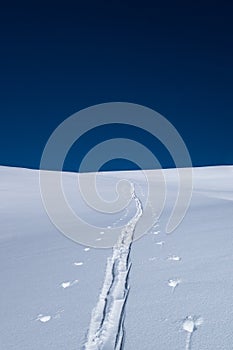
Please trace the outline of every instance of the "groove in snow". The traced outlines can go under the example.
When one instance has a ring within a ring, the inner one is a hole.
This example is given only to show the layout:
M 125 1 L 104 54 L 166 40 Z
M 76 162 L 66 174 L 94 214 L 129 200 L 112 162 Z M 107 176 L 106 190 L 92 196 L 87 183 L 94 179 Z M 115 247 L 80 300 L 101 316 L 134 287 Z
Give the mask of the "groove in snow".
M 124 339 L 125 333 L 124 326 L 125 308 L 129 291 L 128 280 L 131 264 L 129 260 L 131 247 L 133 240 L 134 231 L 137 223 L 143 213 L 141 201 L 140 201 L 135 192 L 133 184 L 132 184 L 132 200 L 134 200 L 136 205 L 136 214 L 123 229 L 117 242 L 114 246 L 112 256 L 107 259 L 107 264 L 103 286 L 96 306 L 93 310 L 88 332 L 86 342 L 84 346 L 84 350 L 122 350 L 124 345 Z

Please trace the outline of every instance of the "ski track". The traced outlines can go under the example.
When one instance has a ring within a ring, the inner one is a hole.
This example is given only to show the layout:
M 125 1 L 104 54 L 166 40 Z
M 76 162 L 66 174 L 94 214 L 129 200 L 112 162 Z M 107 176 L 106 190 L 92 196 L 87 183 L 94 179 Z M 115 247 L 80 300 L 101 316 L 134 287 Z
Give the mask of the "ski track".
M 122 230 L 119 238 L 113 249 L 112 256 L 107 259 L 107 264 L 103 286 L 96 306 L 93 311 L 86 340 L 83 349 L 88 350 L 122 350 L 124 346 L 125 332 L 124 326 L 125 308 L 129 291 L 128 281 L 131 264 L 129 260 L 130 256 L 131 247 L 133 240 L 134 231 L 137 223 L 143 213 L 142 204 L 135 192 L 134 187 L 132 183 L 132 198 L 135 202 L 137 211 L 135 215 Z

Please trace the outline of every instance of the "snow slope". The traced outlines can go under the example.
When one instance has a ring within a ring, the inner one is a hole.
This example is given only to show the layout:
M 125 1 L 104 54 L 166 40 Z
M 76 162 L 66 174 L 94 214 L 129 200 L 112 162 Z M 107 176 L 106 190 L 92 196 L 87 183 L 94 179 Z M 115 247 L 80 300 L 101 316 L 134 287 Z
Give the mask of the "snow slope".
M 107 227 L 119 223 L 123 225 L 121 232 L 125 232 L 113 249 L 98 249 L 85 247 L 70 240 L 60 233 L 50 221 L 44 209 L 40 195 L 38 171 L 16 168 L 0 167 L 0 265 L 1 277 L 0 300 L 1 329 L 0 334 L 0 350 L 34 350 L 45 349 L 58 350 L 99 349 L 152 350 L 213 349 L 230 350 L 233 346 L 233 218 L 233 167 L 220 167 L 194 168 L 194 188 L 191 203 L 185 218 L 177 229 L 170 235 L 165 234 L 165 228 L 174 203 L 177 185 L 176 169 L 164 171 L 167 183 L 167 199 L 163 213 L 151 230 L 141 238 L 132 243 L 133 233 L 141 218 L 140 203 L 143 203 L 146 186 L 140 172 L 104 173 L 100 185 L 105 194 L 112 193 L 116 179 L 127 178 L 135 186 L 134 199 L 126 210 L 118 214 L 95 216 L 91 217 L 92 222 L 101 226 L 98 239 L 102 239 L 106 235 Z M 73 190 L 76 174 L 65 174 L 65 185 L 70 193 L 70 199 L 85 215 L 90 216 L 89 210 L 78 197 L 73 196 Z M 156 183 L 156 170 L 147 172 L 149 176 L 154 176 Z

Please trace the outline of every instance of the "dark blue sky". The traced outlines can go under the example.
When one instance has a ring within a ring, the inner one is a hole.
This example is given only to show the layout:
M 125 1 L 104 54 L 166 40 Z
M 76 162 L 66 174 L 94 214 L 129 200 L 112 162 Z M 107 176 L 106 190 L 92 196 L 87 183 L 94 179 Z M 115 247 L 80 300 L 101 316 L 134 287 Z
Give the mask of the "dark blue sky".
M 233 164 L 232 142 L 233 118 L 233 6 L 230 1 L 220 2 L 186 2 L 172 1 L 168 2 L 146 1 L 82 1 L 49 1 L 49 4 L 17 2 L 2 5 L 0 13 L 0 31 L 1 53 L 0 58 L 1 96 L 0 110 L 1 120 L 0 143 L 0 164 L 34 168 L 38 168 L 43 147 L 51 133 L 64 119 L 81 109 L 94 104 L 113 101 L 124 101 L 145 105 L 154 109 L 171 121 L 181 134 L 189 150 L 194 165 Z M 83 155 L 74 155 L 67 158 L 66 169 L 76 169 L 77 162 L 93 144 L 109 137 L 126 137 L 127 128 L 117 129 L 98 129 L 82 139 Z M 160 144 L 150 139 L 148 135 L 136 133 L 134 138 L 146 143 L 154 152 L 164 167 L 173 166 L 172 160 Z M 126 167 L 122 161 L 108 166 L 108 169 Z

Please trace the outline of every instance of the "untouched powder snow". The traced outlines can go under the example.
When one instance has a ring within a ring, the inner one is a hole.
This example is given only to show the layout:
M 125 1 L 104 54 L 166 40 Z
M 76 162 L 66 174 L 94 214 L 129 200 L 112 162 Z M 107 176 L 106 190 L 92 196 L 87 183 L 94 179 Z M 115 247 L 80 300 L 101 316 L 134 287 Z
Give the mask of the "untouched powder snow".
M 123 349 L 124 341 L 124 310 L 129 290 L 128 281 L 130 268 L 131 264 L 129 260 L 134 231 L 135 227 L 143 212 L 142 205 L 135 192 L 133 184 L 131 184 L 133 189 L 132 198 L 135 202 L 137 211 L 135 215 L 123 229 L 118 241 L 113 248 L 113 252 L 112 257 L 108 258 L 106 271 L 103 285 L 96 308 L 93 311 L 88 334 L 87 341 L 84 348 L 87 350 L 110 349 L 114 349 L 118 350 Z
M 64 173 L 65 188 L 74 208 L 78 207 L 84 218 L 91 217 L 91 223 L 98 228 L 94 238 L 98 244 L 108 238 L 109 227 L 119 227 L 120 236 L 112 249 L 99 249 L 75 243 L 60 233 L 51 222 L 46 213 L 41 200 L 38 171 L 0 166 L 0 271 L 1 275 L 0 302 L 1 327 L 0 350 L 82 350 L 156 350 L 232 350 L 233 344 L 233 173 L 233 166 L 193 168 L 193 194 L 189 208 L 182 222 L 172 234 L 166 234 L 166 226 L 175 202 L 178 187 L 176 169 L 164 170 L 167 192 L 164 210 L 155 223 L 140 239 L 134 240 L 142 221 L 147 219 L 144 206 L 147 189 L 143 174 L 139 171 L 102 173 L 98 189 L 110 200 L 114 197 L 116 181 L 123 178 L 135 185 L 130 204 L 119 213 L 100 215 L 96 212 L 91 213 L 76 194 L 77 174 Z M 160 177 L 155 170 L 147 170 L 156 197 L 151 200 L 151 213 L 158 211 L 156 189 L 160 187 Z M 89 235 L 88 226 L 85 234 Z

